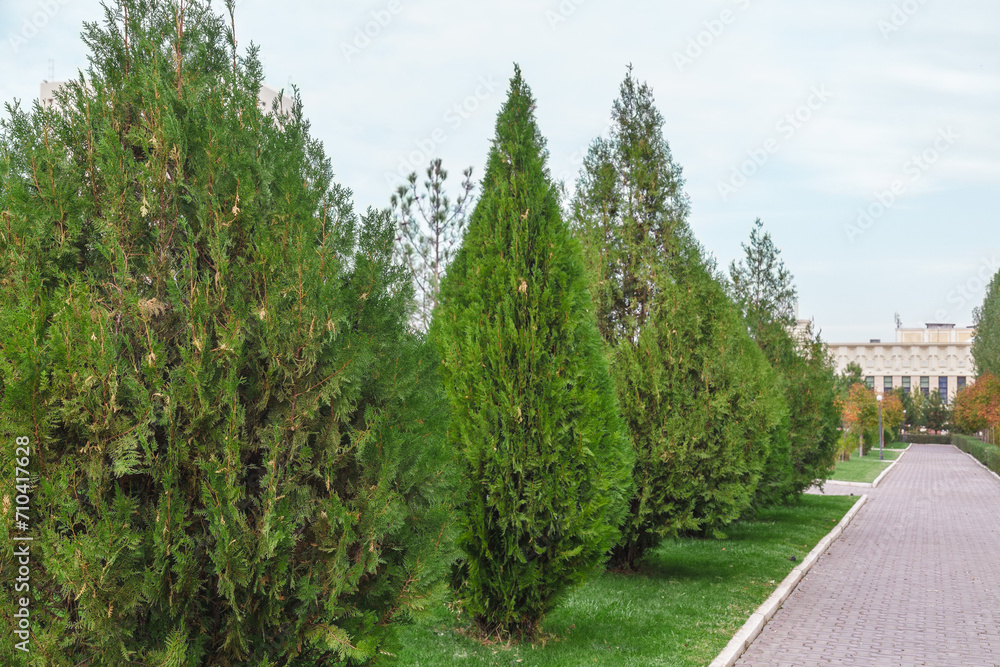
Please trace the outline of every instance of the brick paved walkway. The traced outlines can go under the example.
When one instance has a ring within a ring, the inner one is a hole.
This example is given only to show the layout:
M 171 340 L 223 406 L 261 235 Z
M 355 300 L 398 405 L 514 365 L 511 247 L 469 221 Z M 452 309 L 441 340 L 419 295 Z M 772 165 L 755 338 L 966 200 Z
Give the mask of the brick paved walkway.
M 829 665 L 968 667 L 1000 667 L 1000 481 L 953 446 L 914 445 L 876 489 L 841 488 L 836 490 L 870 497 L 849 527 L 815 565 L 736 665 L 779 667 Z

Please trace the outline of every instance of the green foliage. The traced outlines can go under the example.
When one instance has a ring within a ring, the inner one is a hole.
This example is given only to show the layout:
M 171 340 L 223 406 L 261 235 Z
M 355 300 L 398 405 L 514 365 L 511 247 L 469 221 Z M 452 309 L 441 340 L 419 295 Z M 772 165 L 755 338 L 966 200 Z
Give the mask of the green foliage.
M 849 430 L 842 430 L 838 439 L 837 447 L 838 461 L 848 461 L 858 448 L 858 440 Z
M 418 193 L 416 172 L 409 174 L 407 186 L 400 186 L 391 198 L 391 212 L 398 231 L 396 242 L 397 259 L 409 269 L 416 296 L 417 307 L 411 322 L 416 331 L 427 332 L 438 300 L 441 281 L 461 242 L 467 220 L 467 212 L 473 188 L 471 167 L 465 170 L 460 193 L 453 202 L 445 193 L 444 184 L 449 173 L 441 167 L 441 159 L 434 159 L 426 170 L 427 179 L 424 183 L 424 193 Z
M 840 412 L 837 406 L 838 383 L 833 362 L 825 345 L 810 325 L 794 336 L 796 293 L 791 273 L 787 270 L 769 233 L 764 231 L 762 220 L 756 219 L 749 241 L 743 245 L 744 257 L 730 264 L 730 289 L 751 334 L 776 373 L 775 389 L 787 407 L 787 417 L 777 424 L 772 435 L 773 446 L 757 496 L 758 502 L 763 504 L 787 500 L 827 477 L 838 451 Z M 847 367 L 851 377 L 861 370 Z
M 732 261 L 729 269 L 732 292 L 741 308 L 744 318 L 762 349 L 772 345 L 779 345 L 783 342 L 779 332 L 787 334 L 789 329 L 795 325 L 795 313 L 797 293 L 793 283 L 793 277 L 780 258 L 780 252 L 768 232 L 763 231 L 763 222 L 759 217 L 755 222 L 750 234 L 749 243 L 741 244 L 745 255 L 740 261 Z
M 900 387 L 896 387 L 891 391 L 899 401 L 904 412 L 901 426 L 905 427 L 907 424 L 911 423 L 915 408 L 914 403 L 913 390 L 907 391 Z
M 466 554 L 467 578 L 462 594 L 467 608 L 485 635 L 533 638 L 541 621 L 564 593 L 600 568 L 617 537 L 630 489 L 631 453 L 621 427 L 578 248 L 562 218 L 557 197 L 545 164 L 547 155 L 534 116 L 535 101 L 517 68 L 506 101 L 499 115 L 479 201 L 472 214 L 466 238 L 444 280 L 431 332 L 441 352 L 444 383 L 452 409 L 451 441 L 464 458 L 463 530 L 459 541 Z
M 836 455 L 840 421 L 840 416 L 836 401 L 837 390 L 836 386 L 835 365 L 827 347 L 818 334 L 809 330 L 804 334 L 792 363 L 783 370 L 788 381 L 788 405 L 792 416 L 790 434 L 793 477 L 792 492 L 798 494 L 813 484 L 828 477 L 830 468 Z
M 770 388 L 773 378 L 765 359 L 749 336 L 685 221 L 689 209 L 680 172 L 661 133 L 663 122 L 647 85 L 638 85 L 629 73 L 622 85 L 620 98 L 614 103 L 611 137 L 597 139 L 588 152 L 573 204 L 574 227 L 583 244 L 601 332 L 607 346 L 620 406 L 636 453 L 635 492 L 622 544 L 615 552 L 615 564 L 634 568 L 641 554 L 664 538 L 688 531 L 718 532 L 748 507 L 759 480 L 769 448 L 768 434 L 782 413 Z
M 974 319 L 976 331 L 972 346 L 972 354 L 977 374 L 982 375 L 988 373 L 1000 377 L 1000 271 L 992 279 L 987 287 L 983 304 L 974 310 Z
M 837 376 L 837 383 L 838 395 L 846 396 L 851 386 L 860 383 L 864 383 L 863 371 L 860 365 L 856 362 L 851 361 L 845 368 L 845 372 Z
M 936 388 L 931 390 L 922 407 L 924 424 L 929 430 L 940 431 L 951 421 L 951 412 L 947 404 L 942 400 L 940 392 Z
M 913 388 L 910 393 L 910 406 L 907 410 L 907 423 L 912 427 L 926 427 L 925 407 L 927 403 L 929 394 L 925 394 L 920 388 Z
M 0 147 L 0 286 L 7 299 L 0 314 L 0 437 L 30 436 L 34 447 L 32 588 L 34 600 L 32 665 L 370 665 L 393 648 L 394 626 L 436 600 L 450 564 L 449 453 L 444 437 L 444 399 L 438 388 L 432 349 L 405 331 L 413 298 L 404 269 L 392 264 L 393 228 L 387 215 L 372 213 L 360 224 L 297 103 L 289 116 L 257 109 L 262 72 L 255 50 L 239 55 L 233 34 L 206 3 L 127 0 L 84 30 L 92 61 L 87 74 L 60 95 L 56 110 L 10 108 Z M 0 548 L 0 651 L 11 656 L 14 562 L 7 538 Z M 10 472 L 12 448 L 4 447 L 0 462 Z M 1 492 L 9 496 L 11 476 L 3 475 Z

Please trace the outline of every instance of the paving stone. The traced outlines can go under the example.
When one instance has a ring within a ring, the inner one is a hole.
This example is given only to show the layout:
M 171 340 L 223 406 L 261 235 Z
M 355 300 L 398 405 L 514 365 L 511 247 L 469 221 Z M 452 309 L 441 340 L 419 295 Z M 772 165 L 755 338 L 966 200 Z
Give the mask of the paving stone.
M 805 667 L 823 665 L 1000 667 L 1000 481 L 953 446 L 913 445 L 876 489 L 863 489 L 826 484 L 824 493 L 842 495 L 868 493 L 869 500 L 841 536 L 817 562 L 736 664 L 746 666 L 796 665 Z

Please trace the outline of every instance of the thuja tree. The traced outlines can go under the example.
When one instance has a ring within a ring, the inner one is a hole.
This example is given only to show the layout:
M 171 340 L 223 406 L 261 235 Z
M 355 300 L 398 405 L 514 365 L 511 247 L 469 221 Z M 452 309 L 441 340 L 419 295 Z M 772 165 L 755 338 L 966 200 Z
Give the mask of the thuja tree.
M 465 486 L 459 543 L 465 553 L 466 580 L 461 592 L 468 610 L 484 635 L 530 639 L 560 596 L 604 564 L 607 552 L 617 538 L 628 491 L 632 457 L 621 427 L 578 249 L 561 214 L 557 194 L 547 170 L 545 143 L 535 121 L 533 96 L 516 68 L 507 100 L 498 116 L 480 198 L 472 214 L 467 235 L 442 284 L 440 302 L 430 331 L 442 354 L 444 383 L 451 407 L 450 435 L 455 446 L 463 455 Z
M 231 25 L 203 4 L 131 0 L 107 9 L 104 24 L 86 24 L 84 38 L 91 51 L 89 70 L 58 96 L 57 109 L 8 107 L 0 156 L 0 280 L 5 299 L 0 315 L 0 428 L 4 442 L 27 436 L 32 448 L 31 664 L 286 665 L 372 664 L 392 651 L 393 627 L 432 600 L 450 566 L 447 464 L 440 393 L 429 351 L 406 333 L 413 298 L 404 268 L 392 264 L 394 230 L 387 214 L 358 220 L 297 104 L 290 116 L 258 110 L 262 72 L 255 51 L 238 53 Z M 12 543 L 5 538 L 0 555 L 0 651 L 13 656 Z M 11 527 L 11 475 L 3 475 L 3 530 Z M 11 472 L 13 448 L 3 447 L 2 465 Z
M 749 242 L 743 244 L 744 256 L 729 266 L 730 289 L 752 336 L 776 372 L 776 385 L 788 407 L 787 418 L 778 423 L 773 434 L 774 446 L 758 494 L 760 503 L 783 501 L 793 497 L 816 482 L 827 478 L 838 449 L 840 414 L 836 404 L 837 382 L 834 365 L 825 345 L 810 325 L 796 331 L 795 311 L 797 296 L 792 277 L 769 233 L 764 230 L 762 221 L 757 219 L 751 231 Z
M 768 434 L 781 409 L 770 389 L 771 370 L 741 323 L 738 312 L 714 274 L 714 267 L 696 242 L 687 224 L 688 206 L 681 175 L 662 133 L 663 121 L 648 86 L 637 83 L 629 71 L 614 105 L 611 137 L 596 139 L 588 153 L 573 202 L 573 223 L 584 248 L 599 326 L 611 358 L 611 367 L 620 405 L 636 456 L 634 476 L 636 488 L 622 542 L 614 554 L 617 565 L 633 568 L 644 552 L 665 537 L 691 531 L 718 532 L 750 506 L 769 448 Z
M 1000 271 L 992 279 L 987 287 L 983 304 L 974 310 L 974 317 L 976 332 L 972 346 L 972 354 L 976 369 L 976 373 L 981 375 L 988 373 L 1000 377 Z

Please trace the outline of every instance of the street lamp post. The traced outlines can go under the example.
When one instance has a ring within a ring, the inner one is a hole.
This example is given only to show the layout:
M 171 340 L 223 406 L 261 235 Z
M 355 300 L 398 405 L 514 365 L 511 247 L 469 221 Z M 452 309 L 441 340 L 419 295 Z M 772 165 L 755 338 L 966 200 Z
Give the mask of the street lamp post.
M 878 407 L 879 429 L 880 453 L 879 460 L 882 461 L 883 459 L 883 447 L 884 435 L 882 425 L 882 414 L 881 405 L 883 398 L 883 394 L 878 394 L 877 397 Z

